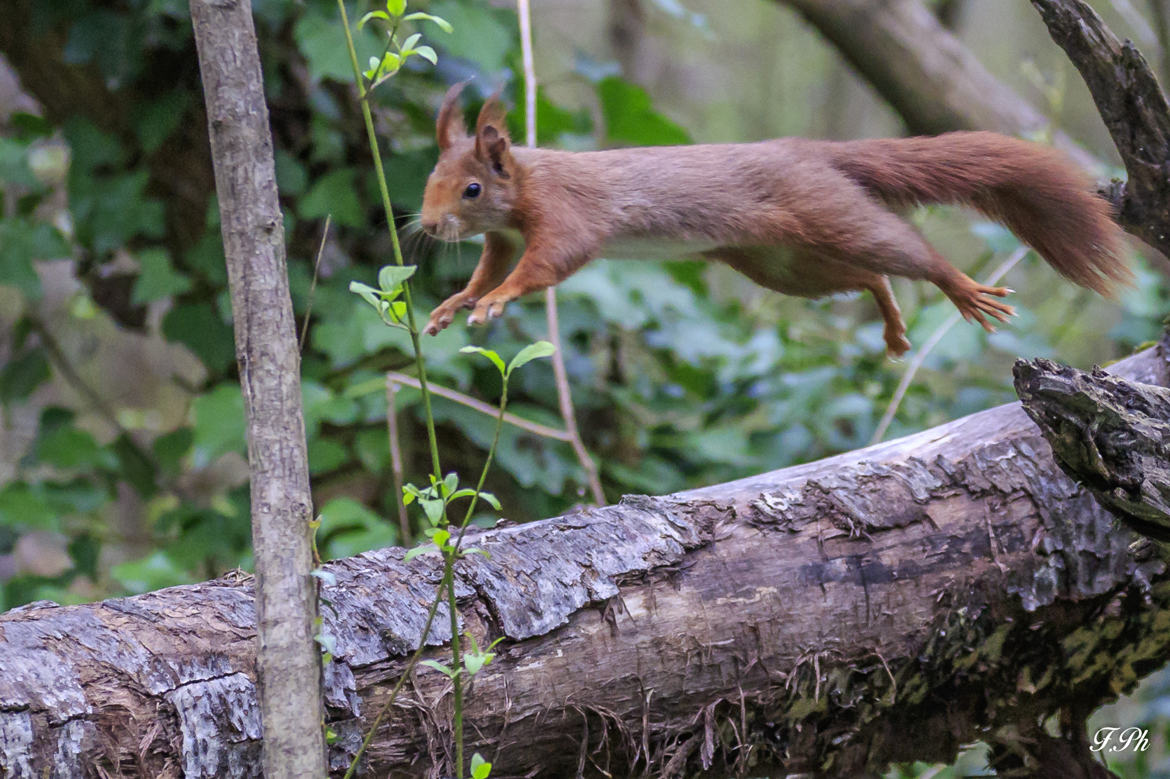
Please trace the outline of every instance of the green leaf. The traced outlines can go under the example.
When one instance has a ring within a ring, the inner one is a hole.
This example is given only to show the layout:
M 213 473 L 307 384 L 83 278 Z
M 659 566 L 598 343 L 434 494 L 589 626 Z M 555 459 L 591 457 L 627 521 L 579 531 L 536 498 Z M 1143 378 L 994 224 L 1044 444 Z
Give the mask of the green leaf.
M 86 431 L 71 425 L 63 425 L 41 436 L 36 444 L 35 453 L 40 462 L 65 470 L 86 469 L 96 467 L 112 470 L 117 467 L 117 460 L 109 450 L 99 446 L 93 437 Z
M 322 421 L 328 422 L 339 426 L 347 426 L 355 423 L 360 412 L 358 405 L 353 399 L 335 392 L 313 379 L 307 378 L 302 381 L 302 403 L 307 436 L 311 439 L 315 437 Z
M 360 282 L 355 281 L 351 281 L 349 285 L 349 291 L 360 296 L 377 311 L 381 310 L 380 290 Z
M 310 473 L 314 476 L 336 470 L 350 461 L 350 454 L 348 449 L 340 442 L 332 438 L 312 437 L 308 440 L 307 451 L 310 468 Z
M 190 278 L 173 270 L 167 250 L 160 248 L 153 248 L 140 251 L 137 256 L 141 269 L 135 284 L 131 300 L 136 305 L 174 296 L 190 290 L 192 284 Z
M 51 374 L 48 362 L 42 350 L 30 350 L 0 366 L 0 402 L 6 405 L 26 399 L 38 386 L 49 379 Z
M 497 498 L 492 494 L 488 492 L 482 491 L 478 493 L 473 489 L 469 488 L 465 488 L 452 493 L 448 499 L 452 501 L 464 498 L 471 498 L 477 496 L 486 502 L 498 511 L 501 509 L 501 505 Z
M 454 678 L 455 674 L 449 667 L 435 660 L 425 660 L 418 663 L 420 664 L 429 667 L 442 673 L 449 678 Z
M 145 152 L 152 153 L 178 128 L 179 124 L 187 115 L 186 111 L 191 98 L 189 93 L 183 90 L 175 90 L 165 91 L 149 100 L 137 101 L 134 105 L 132 117 L 130 124 L 141 141 Z
M 435 532 L 432 537 L 432 541 L 436 547 L 442 549 L 450 539 L 450 531 L 440 529 Z
M 472 779 L 488 779 L 490 775 L 492 767 L 492 763 L 484 760 L 478 752 L 472 756 L 470 767 Z
M 491 559 L 490 553 L 479 547 L 468 547 L 460 550 L 460 556 L 465 557 L 474 554 L 482 555 L 485 559 Z
M 443 516 L 444 506 L 444 501 L 440 499 L 432 499 L 420 498 L 419 502 L 423 509 L 429 521 L 433 524 L 440 522 Z
M 243 453 L 246 447 L 243 397 L 239 385 L 234 382 L 225 382 L 196 398 L 192 404 L 194 434 L 192 443 L 195 468 L 205 468 L 226 452 Z
M 440 41 L 432 41 L 444 52 L 459 58 L 470 60 L 477 65 L 482 72 L 497 72 L 506 67 L 517 46 L 517 31 L 514 10 L 494 8 L 486 3 L 472 3 L 461 0 L 435 0 L 428 5 L 428 11 L 448 21 L 452 28 L 451 33 Z
M 453 472 L 446 475 L 442 483 L 442 493 L 443 497 L 449 497 L 458 487 L 458 475 Z
M 113 578 L 122 584 L 125 589 L 133 593 L 142 593 L 181 583 L 193 581 L 192 577 L 180 567 L 163 551 L 156 551 L 146 557 L 113 566 L 110 571 Z
M 191 448 L 194 436 L 192 428 L 184 426 L 156 438 L 152 446 L 153 453 L 160 469 L 172 476 L 176 476 L 180 473 L 183 458 Z
M 421 34 L 415 33 L 408 37 L 401 47 L 402 53 L 409 53 L 413 51 L 415 46 L 421 38 Z
M 393 52 L 386 52 L 383 56 L 378 69 L 378 78 L 394 72 L 400 67 L 402 60 L 399 55 Z
M 404 17 L 404 21 L 412 21 L 421 20 L 430 21 L 434 23 L 438 26 L 445 32 L 449 34 L 453 32 L 453 28 L 451 24 L 441 17 L 422 12 L 414 12 Z
M 650 97 L 644 89 L 615 76 L 611 76 L 601 80 L 597 87 L 606 128 L 607 138 L 611 143 L 624 143 L 636 145 L 669 145 L 690 143 L 690 136 L 683 128 L 652 109 Z
M 96 174 L 80 182 L 78 170 L 70 169 L 70 201 L 76 218 L 75 227 L 77 240 L 97 254 L 119 249 L 138 236 L 160 239 L 164 236 L 165 226 L 163 202 L 146 192 L 149 182 L 149 171 L 144 168 L 128 173 L 108 174 Z
M 39 299 L 41 295 L 40 280 L 33 265 L 35 261 L 61 258 L 70 256 L 70 246 L 58 230 L 46 223 L 35 223 L 22 218 L 0 219 L 0 285 L 14 286 L 31 299 Z
M 358 30 L 362 29 L 368 21 L 374 18 L 380 19 L 388 23 L 390 22 L 390 17 L 386 12 L 377 10 L 366 13 L 359 21 L 357 25 Z
M 531 344 L 525 347 L 512 359 L 504 373 L 505 377 L 510 376 L 512 371 L 536 359 L 546 357 L 554 354 L 556 350 L 553 344 L 547 341 L 542 340 Z
M 151 498 L 156 492 L 155 480 L 156 476 L 155 465 L 142 450 L 135 446 L 127 434 L 123 433 L 112 442 L 111 448 L 117 459 L 118 463 L 119 476 L 133 487 L 144 498 Z
M 496 654 L 489 652 L 479 652 L 477 646 L 473 650 L 464 654 L 463 663 L 465 669 L 470 676 L 474 676 L 485 666 L 489 664 L 494 658 Z
M 405 53 L 401 56 L 392 52 L 385 52 L 380 61 L 376 56 L 371 56 L 369 60 L 369 67 L 364 73 L 367 79 L 375 81 L 380 81 L 396 72 L 405 58 L 410 53 Z
M 371 549 L 382 548 L 396 544 L 398 540 L 398 532 L 396 527 L 362 504 L 350 498 L 336 498 L 328 502 L 320 511 L 324 522 L 319 545 L 322 556 L 331 559 L 351 556 Z
M 460 352 L 467 354 L 478 354 L 482 355 L 491 361 L 497 368 L 502 376 L 506 376 L 506 368 L 504 362 L 496 351 L 477 346 L 471 345 L 461 347 Z
M 403 563 L 408 562 L 418 556 L 429 551 L 433 551 L 433 547 L 423 546 L 419 546 L 411 549 L 406 552 L 403 558 Z
M 370 56 L 367 69 L 362 72 L 364 77 L 369 80 L 375 80 L 378 74 L 380 62 L 376 56 Z
M 389 14 L 395 17 L 402 16 L 406 9 L 407 5 L 407 0 L 387 0 L 386 7 Z
M 315 568 L 310 572 L 312 576 L 320 580 L 325 586 L 334 587 L 337 585 L 337 579 L 335 574 L 330 571 L 320 568 Z
M 379 285 L 383 293 L 387 293 L 391 291 L 396 290 L 405 282 L 414 275 L 418 267 L 413 265 L 406 266 L 388 265 L 383 267 L 379 270 L 378 279 Z
M 277 149 L 275 156 L 275 168 L 276 178 L 280 194 L 298 196 L 304 193 L 308 185 L 308 174 L 304 165 L 301 161 L 284 149 Z
M 308 66 L 309 75 L 315 80 L 327 79 L 347 83 L 353 79 L 352 66 L 343 37 L 343 32 L 330 20 L 317 13 L 306 13 L 297 22 L 293 31 L 295 41 Z M 373 37 L 373 30 L 364 32 L 355 42 L 360 55 L 369 51 L 369 47 L 361 45 Z
M 322 176 L 313 183 L 308 191 L 300 200 L 298 207 L 298 215 L 305 220 L 322 219 L 331 213 L 334 223 L 353 227 L 361 226 L 365 220 L 362 204 L 357 192 L 356 179 L 356 170 L 352 168 L 338 168 Z
M 57 514 L 48 503 L 41 491 L 21 481 L 9 483 L 0 489 L 0 527 L 57 530 L 60 522 Z
M 235 344 L 232 329 L 216 312 L 212 302 L 178 305 L 168 312 L 162 321 L 162 334 L 171 342 L 184 344 L 210 369 L 217 372 L 228 367 L 235 360 Z
M 413 53 L 418 55 L 429 61 L 432 65 L 437 64 L 437 56 L 433 48 L 427 45 L 422 45 L 414 49 Z

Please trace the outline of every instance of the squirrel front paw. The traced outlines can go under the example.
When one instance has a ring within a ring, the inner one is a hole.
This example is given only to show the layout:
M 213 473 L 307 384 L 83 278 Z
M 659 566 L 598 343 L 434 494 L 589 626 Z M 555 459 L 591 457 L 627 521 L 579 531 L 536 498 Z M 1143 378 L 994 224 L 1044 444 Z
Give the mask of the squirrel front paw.
M 483 299 L 476 304 L 474 309 L 468 318 L 468 324 L 484 324 L 493 319 L 501 316 L 506 306 L 508 301 L 504 299 L 494 299 L 489 296 Z
M 461 293 L 449 298 L 433 310 L 423 331 L 429 335 L 436 335 L 451 324 L 457 311 L 466 308 L 471 308 L 475 303 L 474 299 Z

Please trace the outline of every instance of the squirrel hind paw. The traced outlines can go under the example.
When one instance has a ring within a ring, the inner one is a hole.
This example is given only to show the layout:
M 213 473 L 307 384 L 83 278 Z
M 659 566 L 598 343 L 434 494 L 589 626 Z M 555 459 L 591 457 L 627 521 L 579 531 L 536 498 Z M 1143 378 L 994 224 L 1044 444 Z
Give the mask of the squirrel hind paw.
M 1016 314 L 1013 307 L 996 299 L 1009 295 L 1013 291 L 1004 287 L 990 287 L 972 282 L 957 290 L 946 290 L 947 294 L 965 320 L 979 324 L 988 332 L 995 332 L 993 319 L 1003 323 Z
M 892 358 L 900 358 L 911 349 L 911 344 L 903 333 L 893 333 L 887 332 L 884 337 L 887 347 L 887 354 Z

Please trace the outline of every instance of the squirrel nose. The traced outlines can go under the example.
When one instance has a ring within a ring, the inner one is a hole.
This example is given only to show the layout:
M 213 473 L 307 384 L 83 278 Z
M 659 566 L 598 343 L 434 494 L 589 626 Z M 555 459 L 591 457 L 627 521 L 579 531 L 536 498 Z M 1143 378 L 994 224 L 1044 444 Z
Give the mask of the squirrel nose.
M 436 233 L 438 225 L 437 220 L 425 220 L 421 222 L 422 230 L 433 237 Z

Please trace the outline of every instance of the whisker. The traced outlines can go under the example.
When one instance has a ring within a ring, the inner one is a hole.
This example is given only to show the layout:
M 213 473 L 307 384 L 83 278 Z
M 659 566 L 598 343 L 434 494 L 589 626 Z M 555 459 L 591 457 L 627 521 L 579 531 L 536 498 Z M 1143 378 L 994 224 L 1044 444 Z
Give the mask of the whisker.
M 413 260 L 430 237 L 420 230 L 407 234 L 403 242 L 403 248 L 404 254 L 408 256 Z
M 422 221 L 421 214 L 414 214 L 404 222 L 401 228 L 402 232 L 410 234 L 416 233 L 422 230 Z

